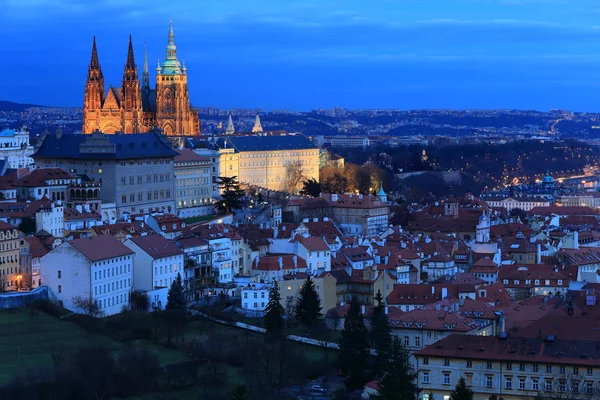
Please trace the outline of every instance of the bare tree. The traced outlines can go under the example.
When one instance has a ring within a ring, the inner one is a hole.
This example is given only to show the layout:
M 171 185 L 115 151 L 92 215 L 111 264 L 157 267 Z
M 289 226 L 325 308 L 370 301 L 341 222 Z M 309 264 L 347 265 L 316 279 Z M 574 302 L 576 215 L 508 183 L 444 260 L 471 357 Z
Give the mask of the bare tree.
M 76 309 L 82 311 L 86 315 L 93 317 L 100 317 L 104 316 L 104 312 L 98 302 L 94 301 L 89 298 L 85 298 L 80 296 L 76 296 L 71 299 L 75 308 Z
M 600 400 L 600 388 L 594 380 L 586 380 L 584 376 L 579 376 L 579 374 L 569 373 L 565 374 L 561 374 L 552 378 L 539 378 L 539 392 L 536 399 L 551 400 Z
M 289 193 L 296 193 L 301 182 L 305 181 L 307 178 L 305 169 L 301 161 L 294 161 L 287 164 L 287 189 Z

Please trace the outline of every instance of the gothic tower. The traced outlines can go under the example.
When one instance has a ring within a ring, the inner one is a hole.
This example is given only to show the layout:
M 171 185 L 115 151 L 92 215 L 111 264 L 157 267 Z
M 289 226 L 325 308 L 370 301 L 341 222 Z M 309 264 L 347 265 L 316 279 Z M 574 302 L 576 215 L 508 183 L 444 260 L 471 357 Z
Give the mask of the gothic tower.
M 157 70 L 156 83 L 156 121 L 159 128 L 168 136 L 198 135 L 200 130 L 197 111 L 190 107 L 187 80 L 187 73 L 185 64 L 181 65 L 177 59 L 172 22 L 170 21 L 168 37 L 168 44 L 166 50 L 166 58 L 162 64 Z
M 95 130 L 100 128 L 100 112 L 104 99 L 104 78 L 98 58 L 95 36 L 94 35 L 93 42 L 91 60 L 88 70 L 84 98 L 84 110 L 82 132 L 92 132 Z
M 122 85 L 121 106 L 123 122 L 122 120 L 123 133 L 136 133 L 141 131 L 142 127 L 142 104 L 140 86 L 137 67 L 135 63 L 131 36 L 130 36 L 127 59 L 124 71 Z

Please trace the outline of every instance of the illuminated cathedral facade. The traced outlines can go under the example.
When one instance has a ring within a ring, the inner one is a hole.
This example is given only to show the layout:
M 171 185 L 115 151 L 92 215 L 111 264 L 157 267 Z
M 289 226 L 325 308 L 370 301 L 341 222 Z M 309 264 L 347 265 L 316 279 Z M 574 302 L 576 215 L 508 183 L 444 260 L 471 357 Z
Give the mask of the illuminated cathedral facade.
M 137 66 L 135 62 L 131 35 L 121 89 L 110 86 L 107 93 L 104 88 L 104 79 L 98 57 L 95 36 L 93 43 L 91 61 L 89 67 L 85 90 L 83 123 L 82 132 L 88 134 L 98 130 L 110 134 L 121 132 L 126 134 L 148 132 L 156 126 L 169 136 L 191 136 L 200 134 L 200 124 L 197 111 L 190 106 L 187 81 L 187 71 L 185 64 L 181 65 L 177 59 L 172 22 L 169 29 L 165 61 L 156 68 L 156 89 L 150 89 L 150 83 L 147 56 L 145 51 L 141 86 L 139 79 Z

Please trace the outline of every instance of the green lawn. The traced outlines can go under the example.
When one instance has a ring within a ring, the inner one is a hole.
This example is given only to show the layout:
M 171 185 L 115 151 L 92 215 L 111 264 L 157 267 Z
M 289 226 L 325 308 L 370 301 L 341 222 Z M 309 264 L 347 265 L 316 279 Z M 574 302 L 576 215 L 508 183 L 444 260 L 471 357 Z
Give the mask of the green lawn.
M 83 346 L 90 345 L 101 345 L 110 350 L 118 350 L 122 345 L 104 336 L 90 334 L 76 325 L 45 314 L 40 312 L 31 313 L 26 309 L 10 309 L 8 310 L 0 310 L 0 366 L 0 384 L 5 383 L 28 367 L 52 365 L 52 354 L 62 352 L 67 353 Z

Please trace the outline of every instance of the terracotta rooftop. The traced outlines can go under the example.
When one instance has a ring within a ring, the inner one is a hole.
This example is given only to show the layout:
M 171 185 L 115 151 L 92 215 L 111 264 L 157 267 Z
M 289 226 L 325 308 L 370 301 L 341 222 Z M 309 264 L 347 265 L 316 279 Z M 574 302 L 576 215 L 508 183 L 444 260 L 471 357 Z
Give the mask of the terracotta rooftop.
M 115 238 L 109 235 L 100 235 L 68 241 L 68 243 L 92 262 L 115 258 L 134 254 L 134 252 Z
M 151 235 L 135 237 L 129 239 L 154 259 L 179 255 L 183 254 L 183 251 L 178 248 L 176 244 L 169 240 L 158 234 L 151 234 Z

